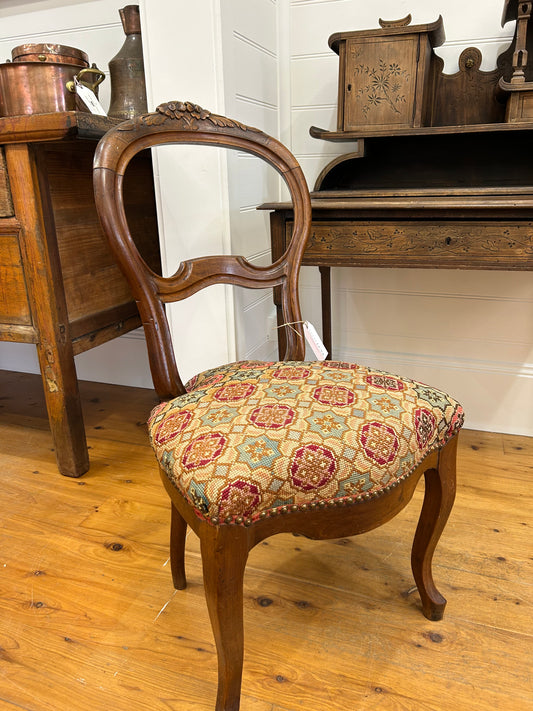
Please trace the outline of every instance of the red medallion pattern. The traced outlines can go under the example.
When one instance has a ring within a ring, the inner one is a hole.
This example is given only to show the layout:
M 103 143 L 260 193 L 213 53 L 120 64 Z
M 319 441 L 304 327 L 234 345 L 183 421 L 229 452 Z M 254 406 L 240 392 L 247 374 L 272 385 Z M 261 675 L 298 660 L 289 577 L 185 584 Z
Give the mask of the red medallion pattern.
M 252 395 L 256 389 L 254 385 L 248 382 L 239 382 L 235 383 L 232 383 L 217 390 L 214 394 L 214 398 L 220 402 L 235 402 L 246 399 Z
M 356 364 L 339 361 L 329 361 L 329 368 L 335 370 L 335 369 L 340 370 L 356 370 L 360 367 Z
M 391 391 L 400 391 L 404 390 L 404 382 L 396 377 L 387 374 L 379 373 L 374 373 L 366 377 L 366 382 L 374 387 Z
M 443 446 L 463 425 L 462 407 L 445 393 L 406 379 L 351 364 L 334 362 L 264 363 L 245 361 L 202 372 L 187 384 L 188 394 L 154 408 L 148 424 L 152 445 L 163 470 L 170 480 L 195 508 L 198 516 L 214 523 L 238 523 L 304 504 L 315 505 L 349 497 L 363 500 L 388 488 L 401 478 L 408 477 L 429 452 Z
M 193 440 L 185 449 L 182 461 L 184 467 L 189 470 L 205 466 L 211 463 L 222 454 L 226 441 L 224 436 L 216 432 L 202 435 Z
M 295 487 L 302 491 L 310 491 L 318 489 L 322 487 L 330 481 L 334 474 L 336 469 L 336 460 L 334 454 L 328 449 L 312 444 L 302 447 L 297 450 L 290 466 L 291 480 Z
M 288 426 L 293 420 L 295 415 L 295 411 L 286 405 L 272 404 L 268 404 L 255 409 L 250 416 L 250 420 L 258 427 L 269 429 L 279 429 Z
M 211 386 L 223 380 L 223 374 L 214 374 L 212 377 L 206 378 L 202 381 L 201 386 L 204 387 Z M 192 378 L 187 384 L 186 388 L 189 392 L 199 386 L 199 376 L 197 375 Z
M 169 415 L 160 425 L 156 430 L 154 434 L 154 440 L 158 445 L 162 445 L 166 444 L 181 433 L 188 425 L 192 417 L 192 412 L 185 410 Z
M 416 432 L 418 443 L 421 448 L 426 447 L 436 429 L 437 423 L 434 414 L 426 408 L 420 408 L 415 411 L 415 420 Z
M 220 514 L 223 518 L 228 515 L 233 516 L 248 516 L 252 514 L 260 501 L 261 496 L 259 488 L 255 485 L 243 480 L 238 479 L 222 490 L 220 497 Z
M 396 457 L 399 447 L 398 437 L 396 431 L 391 427 L 379 422 L 371 422 L 364 425 L 361 429 L 361 443 L 366 456 L 381 466 L 391 463 Z
M 302 380 L 310 376 L 310 370 L 307 368 L 296 366 L 283 366 L 283 367 L 276 369 L 272 375 L 272 377 L 278 380 Z
M 313 392 L 313 398 L 320 403 L 324 405 L 342 407 L 352 405 L 355 399 L 354 393 L 346 387 L 337 385 L 322 385 Z

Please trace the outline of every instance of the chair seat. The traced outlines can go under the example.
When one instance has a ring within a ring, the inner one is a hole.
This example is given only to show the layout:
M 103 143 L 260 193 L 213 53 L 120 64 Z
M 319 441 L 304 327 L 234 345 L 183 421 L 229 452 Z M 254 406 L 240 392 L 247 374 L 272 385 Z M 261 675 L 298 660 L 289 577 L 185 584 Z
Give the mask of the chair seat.
M 152 411 L 148 424 L 151 442 L 162 470 L 200 516 L 214 524 L 229 523 L 247 524 L 273 513 L 313 508 L 345 499 L 349 503 L 378 495 L 410 475 L 429 452 L 444 445 L 462 426 L 463 410 L 458 403 L 442 391 L 408 379 L 345 362 L 272 362 L 241 361 L 203 372 L 186 384 L 187 394 L 161 404 Z

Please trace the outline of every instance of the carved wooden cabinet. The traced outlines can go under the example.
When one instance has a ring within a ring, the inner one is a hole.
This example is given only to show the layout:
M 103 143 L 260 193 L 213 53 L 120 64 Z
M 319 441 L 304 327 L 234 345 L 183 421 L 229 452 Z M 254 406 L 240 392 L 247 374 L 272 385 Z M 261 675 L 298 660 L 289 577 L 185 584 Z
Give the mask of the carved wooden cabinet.
M 390 22 L 380 20 L 381 29 L 336 33 L 329 38 L 329 45 L 339 56 L 338 131 L 359 131 L 371 126 L 375 131 L 420 126 L 425 112 L 432 48 L 443 43 L 445 38 L 442 18 L 431 24 L 411 26 L 409 16 L 402 20 Z
M 80 476 L 89 466 L 74 359 L 75 355 L 138 327 L 140 320 L 128 286 L 110 252 L 98 219 L 93 199 L 92 162 L 98 138 L 118 121 L 76 112 L 0 118 L 0 340 L 36 344 L 49 418 L 59 469 L 65 475 Z M 128 218 L 136 241 L 148 263 L 157 271 L 160 263 L 152 172 L 150 155 L 142 154 L 132 165 L 126 184 Z

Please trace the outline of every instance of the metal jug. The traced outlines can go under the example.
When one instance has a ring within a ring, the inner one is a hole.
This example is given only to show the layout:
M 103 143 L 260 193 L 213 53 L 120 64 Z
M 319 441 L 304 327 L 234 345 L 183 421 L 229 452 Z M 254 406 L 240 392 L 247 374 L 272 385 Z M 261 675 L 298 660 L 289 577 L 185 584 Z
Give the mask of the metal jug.
M 126 119 L 147 112 L 146 88 L 144 70 L 139 9 L 139 5 L 129 5 L 119 10 L 122 23 L 126 38 L 122 47 L 109 63 L 111 87 L 111 98 L 108 116 Z

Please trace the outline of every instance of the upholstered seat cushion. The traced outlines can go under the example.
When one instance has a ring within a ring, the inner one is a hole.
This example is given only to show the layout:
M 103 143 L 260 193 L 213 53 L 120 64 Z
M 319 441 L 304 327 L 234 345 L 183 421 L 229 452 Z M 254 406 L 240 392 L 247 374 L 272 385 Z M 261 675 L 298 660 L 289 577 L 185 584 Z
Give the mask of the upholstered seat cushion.
M 244 361 L 223 366 L 200 374 L 187 384 L 187 393 L 155 408 L 149 419 L 150 439 L 160 465 L 171 481 L 195 509 L 198 515 L 215 523 L 247 523 L 278 511 L 296 510 L 345 499 L 350 502 L 377 495 L 409 475 L 429 452 L 444 445 L 462 426 L 463 411 L 460 405 L 445 393 L 417 382 L 360 366 L 341 362 L 267 362 Z

